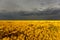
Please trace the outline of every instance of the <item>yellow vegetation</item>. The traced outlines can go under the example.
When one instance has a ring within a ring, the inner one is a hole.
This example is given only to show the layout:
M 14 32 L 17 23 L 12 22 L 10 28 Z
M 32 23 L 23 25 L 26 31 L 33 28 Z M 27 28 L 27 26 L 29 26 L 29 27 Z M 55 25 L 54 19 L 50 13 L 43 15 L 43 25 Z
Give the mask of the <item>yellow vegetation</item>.
M 60 21 L 0 21 L 0 40 L 60 40 Z

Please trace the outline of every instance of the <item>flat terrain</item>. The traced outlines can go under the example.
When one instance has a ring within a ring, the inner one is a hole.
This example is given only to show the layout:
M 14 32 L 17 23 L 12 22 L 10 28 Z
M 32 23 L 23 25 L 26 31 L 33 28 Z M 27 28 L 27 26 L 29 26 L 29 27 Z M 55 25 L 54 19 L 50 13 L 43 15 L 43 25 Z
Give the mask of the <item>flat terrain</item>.
M 6 20 L 0 20 L 0 40 L 60 40 L 60 21 L 55 21 L 57 20 L 54 21 L 50 21 L 52 20 L 48 21 L 50 20 L 24 20 L 26 21 L 22 20 L 14 20 L 16 21 L 10 20 L 12 21 Z

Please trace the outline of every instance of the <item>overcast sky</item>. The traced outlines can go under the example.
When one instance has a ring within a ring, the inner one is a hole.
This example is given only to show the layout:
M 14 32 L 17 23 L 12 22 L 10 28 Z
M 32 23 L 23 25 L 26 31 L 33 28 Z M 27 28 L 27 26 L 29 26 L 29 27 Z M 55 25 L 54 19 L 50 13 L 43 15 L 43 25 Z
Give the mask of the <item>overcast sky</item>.
M 58 6 L 58 5 L 60 2 L 60 0 L 0 0 L 0 10 L 7 10 L 11 11 L 22 10 L 31 10 L 37 8 L 37 9 L 42 8 L 50 7 L 57 6 Z

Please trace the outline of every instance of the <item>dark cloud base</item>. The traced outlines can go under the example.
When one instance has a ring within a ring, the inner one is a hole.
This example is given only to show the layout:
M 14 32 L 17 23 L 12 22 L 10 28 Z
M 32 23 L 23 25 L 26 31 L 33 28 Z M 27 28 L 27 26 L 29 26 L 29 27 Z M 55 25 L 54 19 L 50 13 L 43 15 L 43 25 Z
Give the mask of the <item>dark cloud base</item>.
M 38 10 L 31 12 L 26 11 L 14 12 L 8 12 L 4 13 L 6 12 L 0 13 L 0 20 L 60 20 L 60 9 L 47 9 L 43 11 L 38 11 Z

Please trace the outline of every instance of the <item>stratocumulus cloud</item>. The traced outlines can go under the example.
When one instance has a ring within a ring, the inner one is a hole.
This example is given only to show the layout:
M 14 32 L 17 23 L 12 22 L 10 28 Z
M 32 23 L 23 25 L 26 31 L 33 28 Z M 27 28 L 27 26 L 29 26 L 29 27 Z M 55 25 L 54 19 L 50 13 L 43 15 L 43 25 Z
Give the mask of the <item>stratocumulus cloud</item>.
M 60 1 L 58 0 L 0 0 L 0 12 L 1 10 L 14 11 L 27 10 L 32 10 L 36 8 L 38 9 L 41 8 L 43 9 L 44 8 L 56 6 L 60 6 L 57 4 L 60 4 Z

